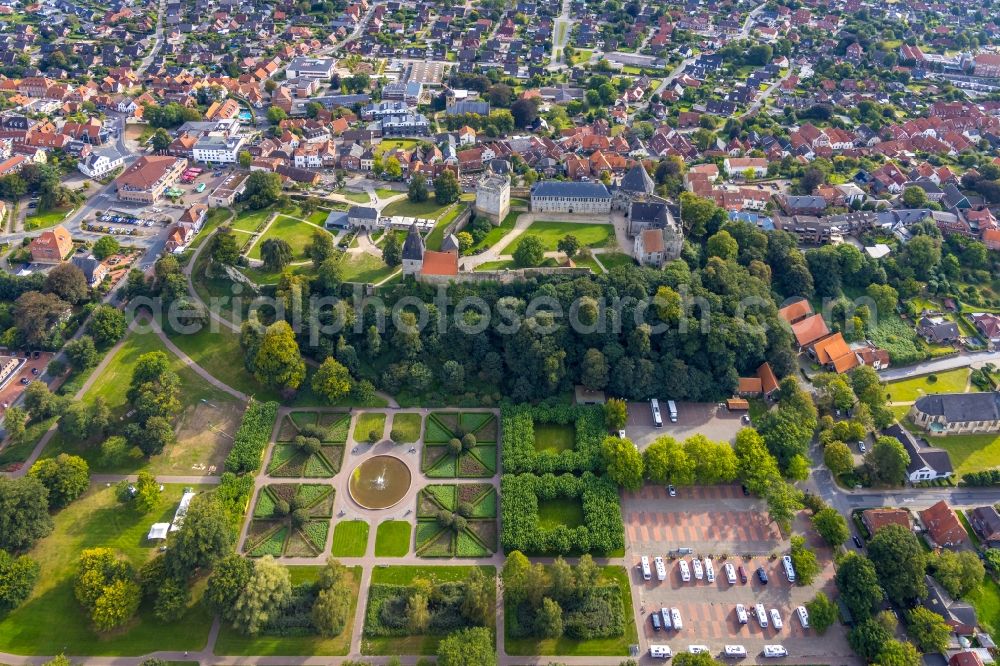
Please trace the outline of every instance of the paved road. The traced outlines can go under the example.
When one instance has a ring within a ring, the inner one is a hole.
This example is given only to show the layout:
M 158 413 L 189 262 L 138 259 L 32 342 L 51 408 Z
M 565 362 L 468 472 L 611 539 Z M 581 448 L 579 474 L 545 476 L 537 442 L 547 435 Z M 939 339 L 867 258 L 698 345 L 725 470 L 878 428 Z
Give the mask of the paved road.
M 911 366 L 899 367 L 892 367 L 879 373 L 880 378 L 884 381 L 891 381 L 930 374 L 969 366 L 978 367 L 988 362 L 1000 365 L 1000 350 L 990 352 L 965 352 L 951 357 L 933 360 Z

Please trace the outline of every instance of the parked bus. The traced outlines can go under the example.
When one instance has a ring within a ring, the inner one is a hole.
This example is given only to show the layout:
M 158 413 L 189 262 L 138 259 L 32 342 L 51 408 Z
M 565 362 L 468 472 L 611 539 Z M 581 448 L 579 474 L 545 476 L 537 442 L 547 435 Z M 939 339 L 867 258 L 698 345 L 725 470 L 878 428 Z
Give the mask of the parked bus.
M 641 559 L 640 566 L 644 580 L 648 581 L 651 580 L 651 573 L 650 564 L 648 556 L 642 556 Z
M 669 418 L 672 423 L 676 423 L 677 421 L 678 415 L 675 401 L 671 400 L 668 400 L 668 408 Z
M 654 398 L 650 400 L 652 413 L 655 428 L 656 427 L 662 427 L 662 420 L 658 400 Z
M 789 582 L 795 582 L 795 574 L 791 558 L 791 557 L 787 555 L 782 557 L 782 561 L 786 577 Z
M 663 558 L 657 555 L 654 559 L 654 563 L 657 576 L 659 581 L 664 581 L 666 578 L 666 570 Z

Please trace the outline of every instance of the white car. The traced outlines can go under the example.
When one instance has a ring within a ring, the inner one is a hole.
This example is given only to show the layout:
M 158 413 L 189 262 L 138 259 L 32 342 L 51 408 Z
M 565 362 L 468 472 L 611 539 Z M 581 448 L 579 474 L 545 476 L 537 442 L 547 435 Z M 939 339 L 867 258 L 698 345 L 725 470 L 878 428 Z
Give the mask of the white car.
M 779 631 L 783 628 L 783 624 L 782 619 L 778 610 L 773 608 L 770 611 L 771 620 L 775 630 Z
M 807 609 L 803 605 L 796 608 L 796 613 L 803 629 L 808 629 L 809 625 Z
M 701 561 L 697 558 L 692 558 L 692 566 L 694 574 L 696 580 L 702 580 L 704 577 L 704 573 Z

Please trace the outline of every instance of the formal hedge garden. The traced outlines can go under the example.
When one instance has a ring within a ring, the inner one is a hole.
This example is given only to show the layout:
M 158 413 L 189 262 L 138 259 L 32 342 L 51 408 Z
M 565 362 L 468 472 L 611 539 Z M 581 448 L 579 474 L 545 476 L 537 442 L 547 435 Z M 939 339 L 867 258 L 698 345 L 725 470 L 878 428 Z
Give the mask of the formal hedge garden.
M 586 472 L 580 476 L 564 475 L 504 474 L 501 481 L 502 546 L 505 552 L 518 550 L 531 555 L 564 555 L 590 553 L 608 555 L 621 551 L 624 547 L 624 531 L 616 484 L 605 478 Z M 541 503 L 573 500 L 578 501 L 582 515 L 582 523 L 571 528 L 563 523 L 547 529 L 540 519 Z
M 497 468 L 497 420 L 494 414 L 486 412 L 432 412 L 426 419 L 422 457 L 422 471 L 428 476 L 434 478 L 485 478 L 494 476 Z
M 286 484 L 270 484 L 262 488 L 258 495 L 244 544 L 243 551 L 253 557 L 268 555 L 276 557 L 316 557 L 324 552 L 334 503 L 335 493 L 331 486 L 322 484 Z
M 567 405 L 544 405 L 515 405 L 502 408 L 501 416 L 503 428 L 503 469 L 505 473 L 577 473 L 586 471 L 597 472 L 601 471 L 600 443 L 607 434 L 601 410 L 595 407 Z M 535 424 L 549 424 L 557 426 L 572 426 L 574 433 L 574 447 L 557 451 L 537 446 Z
M 416 555 L 423 557 L 485 557 L 493 554 L 497 547 L 497 527 L 496 522 L 497 500 L 495 488 L 489 484 L 443 484 L 425 486 L 417 496 Z
M 454 566 L 426 567 L 395 566 L 374 569 L 368 592 L 362 647 L 362 654 L 432 654 L 440 640 L 455 631 L 469 627 L 486 626 L 492 629 L 496 599 L 495 570 L 491 567 L 458 567 Z
M 294 412 L 285 416 L 280 427 L 277 440 L 268 465 L 268 474 L 274 477 L 303 478 L 331 478 L 341 469 L 351 414 L 343 413 Z
M 277 415 L 278 407 L 278 402 L 251 402 L 244 413 L 241 424 L 235 435 L 233 446 L 225 461 L 225 470 L 239 474 L 259 471 L 261 465 L 264 452 L 270 439 L 273 426 Z

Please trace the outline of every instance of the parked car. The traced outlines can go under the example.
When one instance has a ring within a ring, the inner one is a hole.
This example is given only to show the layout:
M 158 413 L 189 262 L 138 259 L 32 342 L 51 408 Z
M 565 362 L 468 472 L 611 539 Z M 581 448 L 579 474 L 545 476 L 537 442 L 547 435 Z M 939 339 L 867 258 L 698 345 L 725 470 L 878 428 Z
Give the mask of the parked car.
M 737 572 L 739 576 L 740 580 L 742 584 L 746 584 L 748 579 L 747 580 L 747 575 L 743 566 L 739 565 L 737 568 Z
M 757 568 L 756 574 L 761 584 L 768 584 L 768 576 L 763 566 Z
M 667 486 L 668 495 L 671 497 L 675 497 L 676 495 L 676 490 L 675 488 L 672 484 Z
M 859 549 L 863 547 L 863 543 L 857 535 L 853 535 L 852 538 L 855 545 Z

